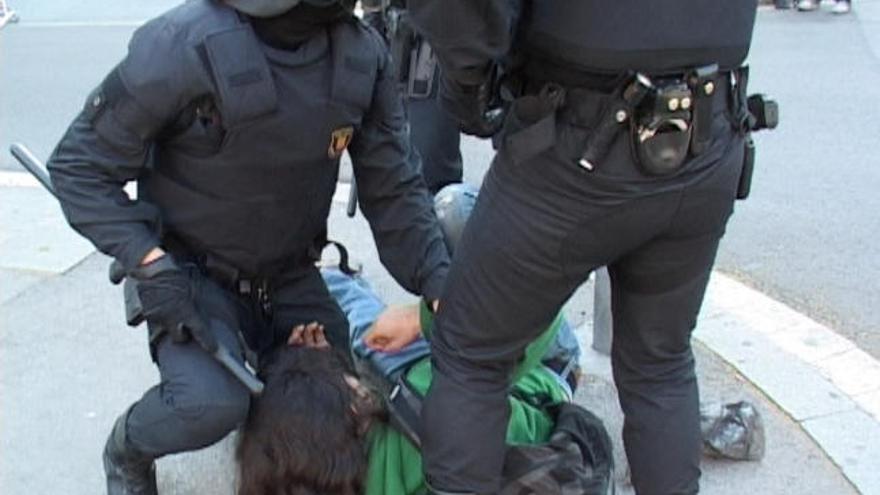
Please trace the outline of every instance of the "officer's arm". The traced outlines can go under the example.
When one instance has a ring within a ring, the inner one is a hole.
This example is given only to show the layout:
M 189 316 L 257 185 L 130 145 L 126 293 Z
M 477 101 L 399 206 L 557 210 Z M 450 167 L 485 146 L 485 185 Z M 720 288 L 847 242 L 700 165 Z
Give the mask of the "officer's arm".
M 159 130 L 178 113 L 189 97 L 182 89 L 181 60 L 186 49 L 175 28 L 160 18 L 148 23 L 137 31 L 130 42 L 128 55 L 89 97 L 85 107 L 68 129 L 49 160 L 48 168 L 63 210 L 72 227 L 95 244 L 99 250 L 120 260 L 126 269 L 134 267 L 159 244 L 158 229 L 159 213 L 157 208 L 145 201 L 129 199 L 123 188 L 126 182 L 137 179 L 143 172 L 152 141 Z
M 422 179 L 418 157 L 409 143 L 404 112 L 392 74 L 391 62 L 386 56 L 380 68 L 370 108 L 359 131 L 352 142 L 350 147 L 361 207 L 370 224 L 379 249 L 380 259 L 395 279 L 405 288 L 430 300 L 438 299 L 448 270 L 449 259 L 433 209 L 433 202 Z
M 407 4 L 414 24 L 419 32 L 427 39 L 437 54 L 445 75 L 463 85 L 481 85 L 488 77 L 492 63 L 501 59 L 508 53 L 514 36 L 522 0 L 409 0 Z

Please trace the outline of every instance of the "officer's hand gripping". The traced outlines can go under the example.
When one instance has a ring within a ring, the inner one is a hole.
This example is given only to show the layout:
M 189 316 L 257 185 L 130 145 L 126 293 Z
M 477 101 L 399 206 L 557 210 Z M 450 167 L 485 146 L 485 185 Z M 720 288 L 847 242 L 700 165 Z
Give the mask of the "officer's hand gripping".
M 151 325 L 155 325 L 168 332 L 173 341 L 179 343 L 186 342 L 191 338 L 211 354 L 217 350 L 217 342 L 204 319 L 198 312 L 194 300 L 191 280 L 187 273 L 178 266 L 169 255 L 165 255 L 154 261 L 136 268 L 128 275 L 137 280 L 137 290 L 143 309 L 144 316 Z
M 444 108 L 457 119 L 462 132 L 482 138 L 489 138 L 499 131 L 503 123 L 505 113 L 502 107 L 496 104 L 496 98 L 494 84 L 494 78 L 490 77 L 486 82 L 478 85 L 468 85 L 457 82 L 441 74 L 441 82 L 439 92 L 439 97 Z

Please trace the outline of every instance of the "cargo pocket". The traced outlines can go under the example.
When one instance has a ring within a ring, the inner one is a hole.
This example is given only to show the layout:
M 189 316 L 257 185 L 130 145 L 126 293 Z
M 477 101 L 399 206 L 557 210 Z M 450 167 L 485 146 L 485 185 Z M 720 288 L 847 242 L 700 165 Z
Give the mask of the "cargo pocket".
M 205 96 L 192 103 L 183 113 L 182 117 L 167 132 L 165 139 L 168 144 L 190 156 L 199 157 L 206 157 L 216 155 L 223 147 L 229 134 L 224 124 L 223 117 L 215 105 L 213 97 Z

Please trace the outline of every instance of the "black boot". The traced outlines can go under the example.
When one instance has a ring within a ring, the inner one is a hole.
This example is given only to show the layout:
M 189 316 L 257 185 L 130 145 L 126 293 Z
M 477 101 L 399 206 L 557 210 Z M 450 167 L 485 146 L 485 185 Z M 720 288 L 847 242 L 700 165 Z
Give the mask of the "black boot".
M 116 422 L 107 441 L 103 455 L 103 462 L 107 480 L 107 495 L 157 495 L 154 458 L 140 452 L 130 445 L 126 436 L 126 422 L 128 415 L 127 410 Z

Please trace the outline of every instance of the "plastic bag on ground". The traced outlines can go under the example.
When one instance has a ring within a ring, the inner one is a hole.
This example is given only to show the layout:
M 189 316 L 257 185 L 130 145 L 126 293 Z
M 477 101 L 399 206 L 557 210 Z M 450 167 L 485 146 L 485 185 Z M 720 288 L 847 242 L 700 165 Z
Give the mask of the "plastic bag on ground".
M 701 411 L 701 424 L 704 454 L 710 457 L 754 461 L 759 460 L 763 457 L 765 449 L 765 438 L 763 422 L 758 410 L 750 403 L 746 401 L 741 401 L 720 406 L 710 406 Z

